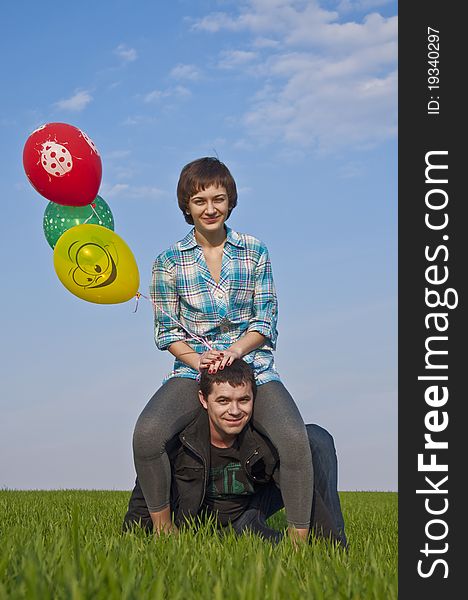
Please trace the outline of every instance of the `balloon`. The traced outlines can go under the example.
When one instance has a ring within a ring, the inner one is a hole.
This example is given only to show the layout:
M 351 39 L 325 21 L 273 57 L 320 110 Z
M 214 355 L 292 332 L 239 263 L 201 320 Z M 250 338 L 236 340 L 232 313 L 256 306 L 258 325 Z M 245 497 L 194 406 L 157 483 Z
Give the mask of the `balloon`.
M 83 207 L 65 206 L 52 202 L 48 203 L 47 207 L 44 214 L 43 223 L 44 234 L 50 246 L 54 248 L 60 236 L 66 231 L 72 227 L 85 223 L 101 225 L 109 229 L 114 230 L 114 221 L 112 213 L 108 205 L 103 198 L 98 195 L 92 203 Z
M 76 127 L 63 123 L 51 123 L 40 126 L 28 138 L 23 149 L 23 163 L 25 172 L 31 184 L 39 193 L 50 201 L 69 206 L 83 206 L 91 203 L 97 195 L 101 181 L 102 173 L 102 166 L 99 154 L 92 140 L 82 131 Z
M 127 301 L 136 295 L 139 285 L 139 271 L 134 257 L 126 242 L 111 230 L 99 225 L 87 224 L 81 224 L 67 230 L 58 240 L 54 250 L 54 268 L 61 282 L 71 293 L 87 301 L 102 304 L 113 304 Z

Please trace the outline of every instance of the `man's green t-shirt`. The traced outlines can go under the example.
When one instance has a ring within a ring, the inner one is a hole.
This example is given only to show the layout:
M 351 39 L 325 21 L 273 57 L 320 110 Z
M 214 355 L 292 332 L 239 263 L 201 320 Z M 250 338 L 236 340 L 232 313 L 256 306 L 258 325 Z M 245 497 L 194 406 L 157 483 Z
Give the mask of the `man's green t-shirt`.
M 224 526 L 237 518 L 245 511 L 258 487 L 250 481 L 244 468 L 240 461 L 238 441 L 237 439 L 231 448 L 220 448 L 210 445 L 210 467 L 209 478 L 203 507 L 210 513 L 217 515 L 219 523 Z

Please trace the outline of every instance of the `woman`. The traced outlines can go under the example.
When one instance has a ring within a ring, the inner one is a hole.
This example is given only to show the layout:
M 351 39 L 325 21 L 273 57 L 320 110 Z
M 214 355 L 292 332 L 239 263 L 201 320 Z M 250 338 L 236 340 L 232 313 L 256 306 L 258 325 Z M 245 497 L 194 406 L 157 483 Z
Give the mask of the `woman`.
M 175 357 L 174 368 L 140 415 L 135 428 L 133 444 L 136 470 L 153 522 L 155 532 L 172 530 L 169 501 L 171 476 L 170 465 L 165 449 L 166 442 L 186 426 L 199 408 L 197 378 L 200 370 L 206 368 L 214 372 L 240 357 L 252 366 L 258 387 L 253 420 L 254 426 L 270 438 L 277 448 L 281 466 L 281 486 L 290 536 L 294 539 L 307 538 L 312 504 L 313 476 L 311 453 L 305 426 L 293 400 L 282 383 L 275 367 L 272 351 L 276 344 L 277 302 L 268 252 L 264 244 L 252 236 L 240 234 L 224 226 L 237 202 L 236 184 L 227 167 L 216 158 L 207 157 L 193 161 L 184 167 L 180 176 L 177 191 L 179 206 L 187 222 L 195 226 L 186 237 L 158 256 L 154 264 L 151 294 L 155 307 L 155 341 L 160 350 L 168 349 Z

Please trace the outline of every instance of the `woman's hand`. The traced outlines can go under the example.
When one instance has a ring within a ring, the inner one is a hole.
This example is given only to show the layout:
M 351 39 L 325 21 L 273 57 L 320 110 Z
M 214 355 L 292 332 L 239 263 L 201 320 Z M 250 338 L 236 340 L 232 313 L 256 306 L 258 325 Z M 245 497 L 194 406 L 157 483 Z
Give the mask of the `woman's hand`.
M 229 348 L 223 351 L 212 351 L 206 352 L 201 356 L 200 363 L 200 368 L 208 368 L 210 373 L 215 373 L 219 370 L 223 370 L 226 365 L 230 365 L 236 359 L 242 358 L 242 353 L 238 350 Z
M 200 355 L 198 369 L 200 371 L 203 369 L 207 369 L 211 368 L 215 364 L 220 364 L 223 359 L 224 355 L 222 351 L 213 350 L 209 350 Z
M 223 351 L 224 356 L 215 370 L 222 369 L 227 365 L 231 365 L 233 361 L 237 359 L 241 359 L 243 355 L 240 350 L 235 349 L 229 348 Z
M 202 354 L 199 359 L 198 370 L 205 369 L 212 369 L 208 371 L 215 374 L 218 369 L 223 369 L 226 365 L 230 365 L 236 359 L 240 359 L 247 354 L 264 344 L 266 338 L 258 332 L 251 331 L 246 333 L 228 348 L 222 351 L 212 350 L 207 351 Z

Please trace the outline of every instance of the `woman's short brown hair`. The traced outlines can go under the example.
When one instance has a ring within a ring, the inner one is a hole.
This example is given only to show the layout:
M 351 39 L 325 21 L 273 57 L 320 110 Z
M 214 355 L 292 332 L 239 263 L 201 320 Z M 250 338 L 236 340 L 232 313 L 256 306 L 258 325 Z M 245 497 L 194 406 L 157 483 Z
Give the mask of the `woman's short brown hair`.
M 237 189 L 234 179 L 226 165 L 214 157 L 204 157 L 195 160 L 184 166 L 180 175 L 177 190 L 178 203 L 186 222 L 193 225 L 193 220 L 190 214 L 186 213 L 188 205 L 189 199 L 201 191 L 212 185 L 221 186 L 225 188 L 228 196 L 229 210 L 227 219 L 229 217 L 233 209 L 237 204 Z

